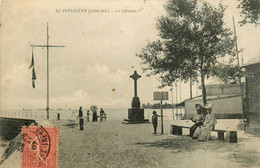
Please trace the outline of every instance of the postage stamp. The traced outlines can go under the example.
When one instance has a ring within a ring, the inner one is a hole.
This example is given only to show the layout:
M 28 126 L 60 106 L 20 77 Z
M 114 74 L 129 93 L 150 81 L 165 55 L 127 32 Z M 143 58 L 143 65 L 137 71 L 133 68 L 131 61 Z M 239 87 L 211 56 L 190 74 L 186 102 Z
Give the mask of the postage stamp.
M 56 168 L 57 160 L 57 128 L 53 127 L 41 127 L 34 126 L 30 127 L 23 127 L 22 132 L 22 168 L 33 168 L 37 167 L 38 168 Z

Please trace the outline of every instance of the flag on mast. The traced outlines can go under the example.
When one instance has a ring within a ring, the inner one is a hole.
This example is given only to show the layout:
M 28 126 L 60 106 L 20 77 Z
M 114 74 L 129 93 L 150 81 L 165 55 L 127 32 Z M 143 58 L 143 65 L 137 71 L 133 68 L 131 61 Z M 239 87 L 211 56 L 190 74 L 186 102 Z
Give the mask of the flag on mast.
M 32 87 L 35 88 L 35 80 L 37 79 L 34 67 L 33 66 L 32 73 Z
M 33 51 L 33 47 L 32 50 L 32 58 L 31 63 L 28 69 L 32 68 L 33 66 L 32 73 L 32 87 L 35 88 L 35 80 L 37 79 L 34 66 L 34 60 Z
M 31 63 L 28 69 L 32 68 L 34 66 L 34 62 L 33 49 L 32 51 L 32 58 Z

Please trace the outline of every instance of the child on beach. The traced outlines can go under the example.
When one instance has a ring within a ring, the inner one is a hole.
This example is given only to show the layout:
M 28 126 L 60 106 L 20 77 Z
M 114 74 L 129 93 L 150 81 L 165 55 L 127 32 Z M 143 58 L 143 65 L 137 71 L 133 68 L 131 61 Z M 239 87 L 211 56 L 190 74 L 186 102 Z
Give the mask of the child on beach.
M 101 107 L 100 114 L 100 120 L 102 123 L 104 112 L 104 111 Z
M 161 116 L 156 114 L 156 111 L 153 111 L 152 122 L 154 129 L 154 133 L 152 134 L 156 134 L 157 129 L 158 117 L 162 117 Z
M 87 117 L 86 115 L 87 121 L 89 121 L 89 116 L 90 114 L 88 109 L 87 112 Z
M 103 114 L 104 121 L 106 121 L 106 117 L 107 119 L 106 114 L 106 113 Z

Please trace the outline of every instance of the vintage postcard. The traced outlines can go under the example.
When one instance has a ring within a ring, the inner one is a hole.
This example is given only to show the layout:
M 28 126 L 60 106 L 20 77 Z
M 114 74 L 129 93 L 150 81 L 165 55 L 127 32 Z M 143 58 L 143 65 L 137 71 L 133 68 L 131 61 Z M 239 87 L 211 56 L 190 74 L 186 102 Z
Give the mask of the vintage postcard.
M 184 168 L 188 167 L 213 168 L 260 168 L 260 49 L 260 30 L 259 26 L 260 8 L 259 0 L 130 0 L 19 0 L 1 0 L 1 14 L 0 27 L 1 39 L 0 130 L 0 167 L 7 168 L 163 168 Z

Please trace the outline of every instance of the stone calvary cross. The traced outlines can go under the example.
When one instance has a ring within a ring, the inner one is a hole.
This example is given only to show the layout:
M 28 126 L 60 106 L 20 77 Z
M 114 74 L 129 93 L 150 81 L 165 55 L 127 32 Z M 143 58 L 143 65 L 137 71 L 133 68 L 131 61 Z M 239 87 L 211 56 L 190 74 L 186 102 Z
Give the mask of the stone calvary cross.
M 137 97 L 137 80 L 142 77 L 138 74 L 137 75 L 137 71 L 134 71 L 134 74 L 129 77 L 132 78 L 134 81 L 134 97 Z
M 140 108 L 140 101 L 138 96 L 137 98 L 137 80 L 142 77 L 138 74 L 137 75 L 137 71 L 133 71 L 135 72 L 129 77 L 132 78 L 134 81 L 134 96 L 131 103 L 131 108 L 128 109 L 128 118 L 123 121 L 122 123 L 127 124 L 136 124 L 145 123 L 149 123 L 149 119 L 144 119 L 144 109 L 142 108 Z

